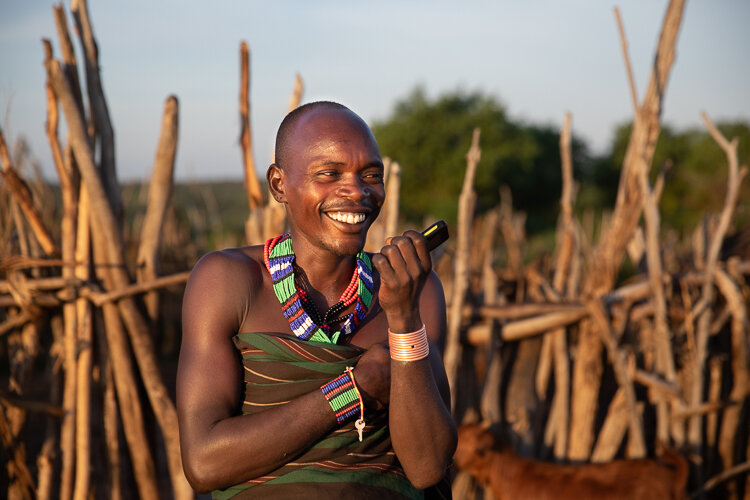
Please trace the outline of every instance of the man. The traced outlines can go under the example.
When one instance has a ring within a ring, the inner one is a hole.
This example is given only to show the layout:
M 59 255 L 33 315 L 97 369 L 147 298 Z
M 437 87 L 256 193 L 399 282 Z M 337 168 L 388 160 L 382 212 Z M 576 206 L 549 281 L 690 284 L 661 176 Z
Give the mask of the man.
M 439 352 L 445 334 L 445 304 L 441 284 L 434 273 L 424 237 L 413 230 L 391 240 L 377 255 L 362 252 L 368 229 L 377 216 L 384 199 L 383 166 L 377 142 L 362 119 L 342 105 L 322 101 L 300 107 L 285 118 L 276 136 L 276 162 L 267 169 L 268 186 L 275 200 L 286 205 L 290 234 L 270 240 L 267 244 L 208 253 L 195 265 L 185 292 L 183 308 L 183 336 L 177 380 L 177 402 L 184 470 L 191 485 L 199 492 L 214 491 L 214 497 L 291 498 L 420 498 L 425 490 L 442 480 L 456 444 L 456 430 L 449 411 L 448 385 Z

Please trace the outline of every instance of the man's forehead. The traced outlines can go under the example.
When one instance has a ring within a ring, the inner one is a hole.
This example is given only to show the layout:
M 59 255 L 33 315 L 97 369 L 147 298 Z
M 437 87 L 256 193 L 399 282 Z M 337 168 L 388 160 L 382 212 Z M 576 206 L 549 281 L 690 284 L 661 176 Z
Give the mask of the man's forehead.
M 300 118 L 289 138 L 292 151 L 300 154 L 313 149 L 330 148 L 339 143 L 354 144 L 360 145 L 361 148 L 379 153 L 379 149 L 370 129 L 358 115 L 346 109 L 317 109 L 311 111 Z
M 361 119 L 358 115 L 347 109 L 333 108 L 316 108 L 311 110 L 299 119 L 293 131 L 293 137 L 302 136 L 300 137 L 323 136 L 338 133 L 362 133 L 371 134 L 369 128 Z

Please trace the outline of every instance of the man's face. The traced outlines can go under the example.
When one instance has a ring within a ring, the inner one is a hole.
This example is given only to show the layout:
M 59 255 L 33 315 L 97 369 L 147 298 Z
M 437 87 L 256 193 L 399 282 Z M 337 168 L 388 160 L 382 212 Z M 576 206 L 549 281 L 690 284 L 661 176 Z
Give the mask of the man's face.
M 300 119 L 289 139 L 290 152 L 281 168 L 288 217 L 296 242 L 301 237 L 313 246 L 324 249 L 339 255 L 353 255 L 363 248 L 367 231 L 378 215 L 385 196 L 383 181 L 383 166 L 378 146 L 369 129 L 358 117 L 348 110 L 322 109 L 312 110 Z

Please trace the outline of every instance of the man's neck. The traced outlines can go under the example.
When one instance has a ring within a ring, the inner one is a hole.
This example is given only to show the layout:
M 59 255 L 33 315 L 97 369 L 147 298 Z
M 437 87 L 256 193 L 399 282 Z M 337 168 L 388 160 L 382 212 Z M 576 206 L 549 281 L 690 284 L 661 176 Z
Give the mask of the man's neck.
M 310 245 L 303 239 L 298 240 L 293 239 L 296 266 L 302 269 L 310 286 L 324 298 L 329 306 L 337 301 L 349 283 L 356 268 L 356 256 L 341 255 Z

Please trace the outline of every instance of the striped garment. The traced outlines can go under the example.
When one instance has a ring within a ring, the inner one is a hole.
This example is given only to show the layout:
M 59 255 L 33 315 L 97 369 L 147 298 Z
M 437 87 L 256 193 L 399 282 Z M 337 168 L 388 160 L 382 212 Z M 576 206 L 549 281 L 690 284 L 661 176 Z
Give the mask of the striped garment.
M 335 428 L 308 451 L 284 466 L 266 475 L 226 489 L 212 492 L 215 499 L 244 498 L 347 498 L 384 500 L 391 499 L 450 498 L 450 487 L 446 480 L 437 487 L 423 491 L 415 489 L 405 476 L 392 448 L 388 428 L 387 412 L 367 412 L 363 442 L 359 442 L 353 419 Z M 354 346 L 302 340 L 291 334 L 271 333 L 243 333 L 234 337 L 234 344 L 241 353 L 244 369 L 245 397 L 242 409 L 243 414 L 255 414 L 274 406 L 284 405 L 296 397 L 319 389 L 321 385 L 341 374 L 347 366 L 354 366 L 364 351 Z

